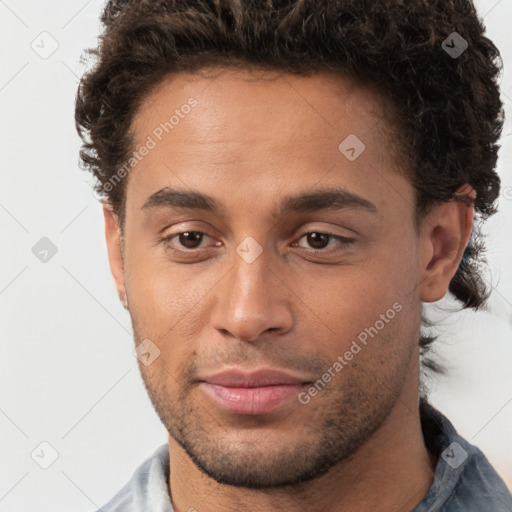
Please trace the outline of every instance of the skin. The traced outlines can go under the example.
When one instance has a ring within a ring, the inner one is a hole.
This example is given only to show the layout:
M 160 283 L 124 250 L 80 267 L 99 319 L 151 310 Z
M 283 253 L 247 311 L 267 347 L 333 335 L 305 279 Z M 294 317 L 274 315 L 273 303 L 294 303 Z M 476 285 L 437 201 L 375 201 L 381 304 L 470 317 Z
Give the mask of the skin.
M 391 149 L 395 140 L 381 108 L 384 100 L 375 92 L 328 72 L 305 76 L 220 69 L 213 76 L 184 73 L 168 78 L 148 94 L 133 120 L 134 147 L 140 147 L 156 127 L 193 95 L 199 103 L 129 174 L 126 189 L 126 217 L 124 234 L 108 202 L 104 206 L 108 256 L 119 296 L 130 312 L 136 344 L 148 338 L 160 349 L 160 356 L 148 365 L 138 364 L 151 401 L 169 434 L 170 471 L 169 486 L 173 510 L 211 512 L 231 510 L 342 511 L 408 511 L 421 502 L 433 480 L 435 461 L 424 446 L 418 414 L 419 353 L 418 343 L 422 303 L 442 299 L 458 267 L 472 228 L 473 207 L 456 201 L 435 206 L 417 229 L 414 222 L 415 191 Z M 224 410 L 203 391 L 199 379 L 226 368 L 278 368 L 315 383 L 350 347 L 357 335 L 374 324 L 396 302 L 403 308 L 305 405 L 294 398 L 270 413 L 247 415 Z M 326 188 L 342 188 L 373 203 L 376 214 L 357 207 L 270 216 L 285 196 Z M 166 187 L 209 194 L 224 208 L 223 214 L 168 207 L 142 209 L 149 196 Z M 352 132 L 365 144 L 365 150 L 354 162 L 347 159 L 337 147 Z M 263 252 L 250 264 L 235 251 L 248 235 L 256 239 Z M 328 232 L 354 240 L 351 244 L 327 237 L 314 240 L 306 234 Z M 193 230 L 207 233 L 200 239 L 175 236 L 165 243 L 162 238 Z M 169 247 L 191 252 L 188 258 L 173 254 Z M 458 193 L 470 196 L 473 192 L 466 185 Z

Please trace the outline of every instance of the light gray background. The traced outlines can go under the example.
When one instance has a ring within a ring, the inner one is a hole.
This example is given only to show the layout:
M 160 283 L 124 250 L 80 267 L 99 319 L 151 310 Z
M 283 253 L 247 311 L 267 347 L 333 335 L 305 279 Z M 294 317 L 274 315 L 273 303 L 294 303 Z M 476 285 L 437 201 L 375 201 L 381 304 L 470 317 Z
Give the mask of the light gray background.
M 0 363 L 0 512 L 90 511 L 102 505 L 125 484 L 137 466 L 168 438 L 146 395 L 134 355 L 129 315 L 118 302 L 107 261 L 100 205 L 92 194 L 89 176 L 77 167 L 80 142 L 74 128 L 73 109 L 78 78 L 85 69 L 78 61 L 84 48 L 95 46 L 103 0 L 73 1 L 0 0 L 0 131 L 1 156 L 0 217 L 3 249 L 0 253 L 1 358 Z M 508 485 L 512 487 L 512 448 L 510 438 L 512 422 L 512 171 L 511 119 L 506 120 L 498 169 L 504 183 L 499 212 L 487 225 L 491 284 L 495 287 L 487 311 L 450 314 L 432 311 L 443 322 L 439 352 L 451 366 L 450 376 L 432 382 L 432 401 L 449 417 L 462 434 L 486 453 Z M 489 36 L 501 51 L 505 66 L 501 84 L 508 117 L 512 117 L 512 47 L 508 22 L 512 17 L 512 0 L 477 0 L 476 5 L 485 21 Z M 49 237 L 59 251 L 44 264 L 31 251 L 40 238 Z M 41 443 L 48 442 L 60 455 L 47 470 L 36 464 L 50 461 L 51 449 Z M 58 47 L 51 56 L 44 55 L 57 43 Z

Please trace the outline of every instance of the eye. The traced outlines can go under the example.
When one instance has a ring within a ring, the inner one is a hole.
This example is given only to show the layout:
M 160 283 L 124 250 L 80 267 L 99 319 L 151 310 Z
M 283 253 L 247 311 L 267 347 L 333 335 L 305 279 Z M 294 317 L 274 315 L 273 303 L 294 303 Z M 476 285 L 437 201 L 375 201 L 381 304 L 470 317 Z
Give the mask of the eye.
M 195 231 L 191 230 L 177 233 L 168 236 L 162 239 L 166 249 L 176 253 L 182 253 L 193 252 L 197 249 L 201 249 L 201 244 L 205 236 L 208 237 L 207 233 L 200 231 Z M 179 246 L 178 248 L 172 246 L 172 239 L 176 239 Z M 186 249 L 184 250 L 180 249 L 179 247 Z
M 213 246 L 201 246 L 206 237 L 210 238 L 208 234 L 204 232 L 196 230 L 189 230 L 172 234 L 166 237 L 161 240 L 167 250 L 178 256 L 194 256 L 203 249 L 211 249 Z M 299 244 L 299 241 L 305 239 L 310 248 L 309 252 L 318 253 L 332 253 L 341 252 L 356 240 L 331 233 L 316 231 L 303 234 L 293 245 L 307 250 L 309 248 Z M 331 241 L 338 242 L 337 247 L 326 249 Z M 219 246 L 222 242 L 217 242 L 213 245 Z
M 299 239 L 300 240 L 305 238 L 307 243 L 311 246 L 314 252 L 326 252 L 337 251 L 345 249 L 347 245 L 353 244 L 354 239 L 349 238 L 338 235 L 332 233 L 316 232 L 317 231 L 303 234 Z M 334 249 L 324 250 L 329 244 L 329 243 L 332 240 L 338 241 L 338 249 Z

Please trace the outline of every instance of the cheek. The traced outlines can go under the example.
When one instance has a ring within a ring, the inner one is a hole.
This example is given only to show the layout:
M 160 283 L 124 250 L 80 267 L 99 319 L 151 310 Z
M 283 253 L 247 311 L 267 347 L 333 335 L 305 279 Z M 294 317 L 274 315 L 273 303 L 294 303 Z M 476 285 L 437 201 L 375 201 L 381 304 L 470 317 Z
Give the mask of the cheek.
M 185 270 L 176 265 L 171 265 L 167 262 L 149 262 L 149 256 L 144 263 L 141 256 L 135 254 L 127 268 L 127 292 L 132 322 L 139 340 L 149 338 L 158 346 L 163 359 L 167 361 L 166 366 L 175 374 L 184 361 L 191 361 L 195 356 L 195 343 L 209 316 L 205 309 L 208 303 L 207 296 L 214 291 L 214 285 L 220 278 L 216 276 L 210 280 L 209 275 L 193 272 L 191 265 Z
M 406 340 L 413 339 L 420 315 L 420 305 L 414 302 L 415 296 L 411 291 L 414 287 L 415 278 L 414 269 L 414 256 L 404 248 L 390 248 L 382 247 L 375 250 L 375 254 L 359 264 L 337 268 L 330 272 L 320 271 L 304 274 L 295 286 L 298 296 L 302 297 L 307 308 L 300 306 L 300 310 L 307 314 L 301 320 L 317 330 L 322 331 L 333 341 L 330 352 L 335 356 L 348 350 L 355 339 L 376 346 L 372 353 L 378 358 L 381 351 L 392 350 Z
M 156 383 L 164 383 L 167 388 L 166 393 L 177 393 L 183 375 L 196 357 L 196 341 L 200 328 L 205 324 L 198 321 L 198 314 L 200 307 L 197 296 L 185 285 L 183 290 L 172 280 L 161 274 L 154 275 L 146 269 L 137 279 L 133 279 L 129 294 L 130 312 L 135 337 L 137 344 L 144 339 L 149 339 L 155 344 L 159 351 L 159 356 L 148 366 L 141 367 L 141 372 L 145 372 L 151 382 Z
M 125 276 L 127 292 L 131 310 L 139 315 L 147 315 L 156 321 L 160 318 L 165 320 L 169 325 L 174 317 L 180 318 L 183 314 L 191 309 L 197 300 L 194 288 L 197 284 L 193 276 L 190 280 L 186 278 L 187 271 L 165 260 L 158 248 L 132 248 L 131 253 L 127 252 Z

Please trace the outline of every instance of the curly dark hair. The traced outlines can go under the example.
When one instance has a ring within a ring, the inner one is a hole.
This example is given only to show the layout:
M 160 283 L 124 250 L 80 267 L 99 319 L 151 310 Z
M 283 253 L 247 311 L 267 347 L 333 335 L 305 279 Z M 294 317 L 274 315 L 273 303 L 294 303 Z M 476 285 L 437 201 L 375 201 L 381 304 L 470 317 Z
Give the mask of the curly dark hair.
M 325 71 L 334 72 L 376 89 L 389 100 L 390 123 L 400 135 L 394 138 L 394 150 L 403 157 L 407 173 L 416 190 L 416 213 L 419 220 L 436 203 L 459 199 L 453 193 L 466 182 L 475 190 L 475 220 L 483 221 L 496 211 L 495 202 L 499 194 L 500 180 L 495 170 L 504 116 L 498 82 L 502 64 L 498 49 L 484 34 L 485 28 L 470 0 L 112 0 L 106 5 L 101 19 L 104 29 L 97 48 L 88 50 L 95 60 L 93 68 L 81 79 L 76 100 L 76 126 L 83 143 L 80 155 L 82 167 L 97 177 L 96 191 L 105 195 L 119 218 L 122 233 L 124 220 L 125 179 L 118 187 L 106 187 L 134 150 L 130 130 L 135 113 L 150 90 L 170 75 L 184 71 L 196 72 L 211 66 L 265 69 L 304 75 Z M 479 309 L 490 294 L 481 273 L 484 244 L 475 222 L 475 228 L 458 270 L 448 288 L 465 308 Z M 421 335 L 420 340 L 423 367 L 442 372 L 442 367 L 426 355 L 435 337 Z M 454 56 L 446 48 L 454 46 L 454 38 L 468 44 L 462 54 Z

